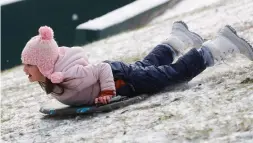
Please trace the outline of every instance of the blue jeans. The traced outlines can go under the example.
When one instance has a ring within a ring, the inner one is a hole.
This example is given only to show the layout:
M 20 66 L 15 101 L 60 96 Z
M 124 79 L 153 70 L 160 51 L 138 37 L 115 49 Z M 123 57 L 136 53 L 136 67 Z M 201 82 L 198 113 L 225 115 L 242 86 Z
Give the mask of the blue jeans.
M 206 69 L 206 65 L 203 56 L 194 48 L 181 57 L 174 63 L 172 63 L 174 59 L 173 58 L 174 53 L 170 45 L 166 45 L 162 44 L 163 45 L 157 45 L 142 61 L 138 61 L 134 63 L 129 65 L 119 61 L 115 61 L 113 62 L 107 61 L 111 66 L 112 70 L 115 80 L 120 79 L 124 80 L 128 84 L 121 89 L 117 89 L 117 94 L 128 96 L 134 96 L 139 94 L 148 93 L 154 93 L 160 91 L 166 87 L 179 83 L 191 81 L 190 80 Z

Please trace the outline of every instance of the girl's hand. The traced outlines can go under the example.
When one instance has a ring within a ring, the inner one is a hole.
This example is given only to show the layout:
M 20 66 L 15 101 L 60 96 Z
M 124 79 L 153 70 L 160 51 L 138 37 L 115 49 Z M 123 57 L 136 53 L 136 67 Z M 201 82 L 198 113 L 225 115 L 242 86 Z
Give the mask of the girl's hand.
M 112 95 L 104 95 L 106 96 L 101 96 L 95 99 L 95 104 L 101 103 L 104 104 L 108 104 L 110 101 L 112 97 Z
M 99 96 L 100 97 L 95 98 L 95 104 L 102 103 L 102 104 L 106 104 L 110 103 L 111 98 L 115 95 L 115 91 L 111 90 L 105 90 L 107 91 L 102 91 Z

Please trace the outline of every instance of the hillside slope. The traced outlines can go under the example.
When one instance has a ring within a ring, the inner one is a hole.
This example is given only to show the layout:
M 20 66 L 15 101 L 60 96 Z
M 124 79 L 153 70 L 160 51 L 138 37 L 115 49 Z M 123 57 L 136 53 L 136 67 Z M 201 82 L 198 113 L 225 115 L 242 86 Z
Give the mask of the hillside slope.
M 153 142 L 157 143 L 178 142 L 202 142 L 204 141 L 212 143 L 223 142 L 253 142 L 253 63 L 249 61 L 243 56 L 238 56 L 206 70 L 194 79 L 187 85 L 172 88 L 168 91 L 157 94 L 143 102 L 136 104 L 108 113 L 62 119 L 56 118 L 43 118 L 43 115 L 38 111 L 40 106 L 52 100 L 52 97 L 45 95 L 38 85 L 29 83 L 21 68 L 23 67 L 17 67 L 2 73 L 1 86 L 2 91 L 1 114 L 1 141 L 6 142 L 95 142 L 113 142 L 117 143 L 130 142 Z M 147 26 L 137 30 L 123 33 L 88 45 L 83 47 L 88 53 L 91 62 L 97 62 L 107 59 L 124 60 L 128 62 L 141 58 L 147 53 L 157 44 L 168 36 L 173 21 L 182 20 L 188 24 L 189 28 L 207 39 L 215 36 L 219 28 L 227 24 L 231 25 L 237 29 L 239 35 L 243 35 L 251 44 L 253 41 L 253 0 L 210 0 L 207 2 L 199 2 L 199 0 L 184 0 L 175 7 L 153 21 Z

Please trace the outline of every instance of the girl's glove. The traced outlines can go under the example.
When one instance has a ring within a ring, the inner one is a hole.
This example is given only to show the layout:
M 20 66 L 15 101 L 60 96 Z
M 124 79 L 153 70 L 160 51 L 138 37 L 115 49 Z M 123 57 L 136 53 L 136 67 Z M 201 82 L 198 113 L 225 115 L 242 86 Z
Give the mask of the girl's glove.
M 97 98 L 95 98 L 95 104 L 101 103 L 104 104 L 108 104 L 113 96 L 115 96 L 116 92 L 115 94 L 115 91 L 111 90 L 105 90 L 104 92 L 103 90 Z

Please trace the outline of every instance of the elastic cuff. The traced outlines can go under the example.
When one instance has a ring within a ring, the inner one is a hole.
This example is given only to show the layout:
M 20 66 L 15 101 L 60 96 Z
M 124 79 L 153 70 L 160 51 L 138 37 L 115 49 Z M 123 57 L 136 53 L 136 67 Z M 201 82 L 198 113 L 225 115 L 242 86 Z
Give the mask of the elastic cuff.
M 206 47 L 202 46 L 199 50 L 198 48 L 198 51 L 203 58 L 206 66 L 209 67 L 213 66 L 214 64 L 214 60 L 211 52 L 208 47 Z

